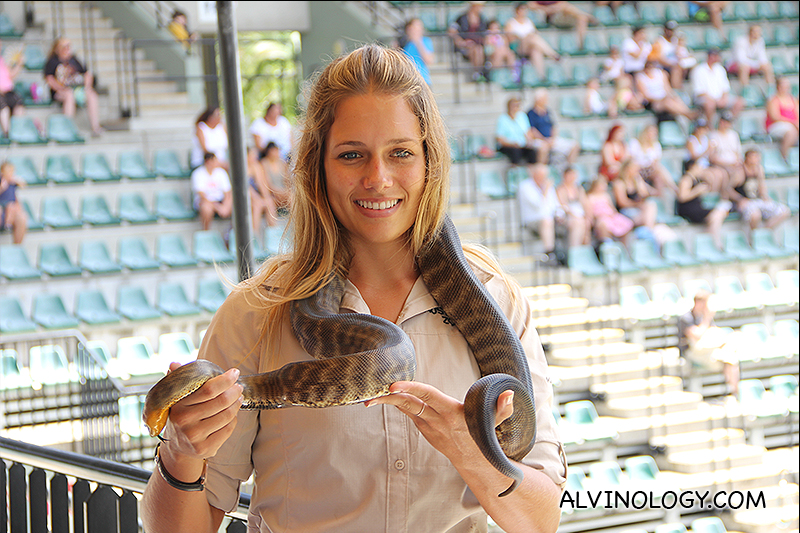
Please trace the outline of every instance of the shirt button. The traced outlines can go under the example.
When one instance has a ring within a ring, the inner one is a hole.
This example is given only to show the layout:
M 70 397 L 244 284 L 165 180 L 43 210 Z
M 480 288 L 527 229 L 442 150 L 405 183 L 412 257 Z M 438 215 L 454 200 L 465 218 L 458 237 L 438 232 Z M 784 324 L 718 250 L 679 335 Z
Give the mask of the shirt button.
M 399 459 L 395 461 L 394 465 L 397 470 L 403 470 L 405 467 L 405 463 L 403 460 Z

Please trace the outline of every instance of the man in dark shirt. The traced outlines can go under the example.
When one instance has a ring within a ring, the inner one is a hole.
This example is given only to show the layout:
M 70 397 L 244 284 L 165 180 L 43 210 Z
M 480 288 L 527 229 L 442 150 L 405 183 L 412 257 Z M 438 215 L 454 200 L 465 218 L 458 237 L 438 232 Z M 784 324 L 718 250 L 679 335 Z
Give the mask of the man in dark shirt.
M 534 105 L 527 113 L 534 135 L 534 145 L 537 149 L 537 161 L 547 164 L 550 160 L 551 154 L 556 156 L 551 164 L 566 167 L 575 163 L 580 151 L 578 143 L 574 140 L 558 137 L 557 130 L 548 107 L 549 95 L 547 89 L 539 88 L 534 93 Z
M 472 1 L 469 6 L 468 10 L 455 20 L 448 29 L 448 33 L 452 39 L 457 50 L 470 62 L 474 69 L 472 78 L 475 82 L 481 79 L 485 61 L 485 54 L 483 46 L 484 35 L 489 25 L 481 13 L 485 2 L 479 1 Z
M 54 42 L 52 50 L 43 70 L 45 80 L 51 90 L 52 98 L 62 103 L 63 114 L 71 118 L 75 116 L 76 106 L 85 106 L 94 136 L 99 136 L 102 131 L 99 121 L 99 98 L 94 88 L 94 79 L 92 74 L 72 53 L 70 40 L 63 38 L 59 38 Z

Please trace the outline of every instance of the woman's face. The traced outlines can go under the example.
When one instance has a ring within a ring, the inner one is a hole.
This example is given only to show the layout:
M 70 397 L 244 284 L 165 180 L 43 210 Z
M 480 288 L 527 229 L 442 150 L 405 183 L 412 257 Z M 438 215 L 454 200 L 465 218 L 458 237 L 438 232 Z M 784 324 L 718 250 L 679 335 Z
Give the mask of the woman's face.
M 206 122 L 210 128 L 214 128 L 220 123 L 221 119 L 221 111 L 217 108 L 210 114 Z
M 334 121 L 326 139 L 324 162 L 328 199 L 335 216 L 350 234 L 353 244 L 382 244 L 402 240 L 415 221 L 425 184 L 426 164 L 419 123 L 408 103 L 401 97 L 370 93 L 348 97 L 336 106 Z
M 56 54 L 61 61 L 67 61 L 71 56 L 71 43 L 67 40 L 62 40 L 56 48 Z
M 613 142 L 614 141 L 621 142 L 624 140 L 625 131 L 623 127 L 618 127 L 615 131 L 612 137 Z

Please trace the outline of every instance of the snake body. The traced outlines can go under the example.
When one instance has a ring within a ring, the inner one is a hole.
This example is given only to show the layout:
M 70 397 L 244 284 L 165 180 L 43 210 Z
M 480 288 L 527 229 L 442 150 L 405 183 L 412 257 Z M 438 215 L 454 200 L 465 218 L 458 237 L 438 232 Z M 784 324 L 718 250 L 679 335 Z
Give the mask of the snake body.
M 522 471 L 508 459 L 519 461 L 533 448 L 536 424 L 531 376 L 522 344 L 497 304 L 475 275 L 464 256 L 456 229 L 446 216 L 442 228 L 416 258 L 422 278 L 435 300 L 465 338 L 476 360 L 482 377 L 469 389 L 464 401 L 465 417 L 471 436 L 488 461 L 503 474 L 513 479 L 513 483 L 500 497 L 514 490 L 523 477 Z M 345 281 L 335 276 L 330 283 L 308 298 L 294 302 L 289 310 L 293 330 L 303 348 L 316 359 L 291 363 L 273 371 L 239 378 L 244 398 L 243 409 L 273 409 L 291 405 L 326 407 L 361 402 L 388 394 L 389 387 L 393 382 L 414 379 L 416 364 L 414 348 L 408 336 L 395 324 L 370 314 L 338 313 Z M 146 398 L 143 419 L 153 437 L 159 435 L 165 426 L 171 406 L 223 371 L 215 363 L 199 360 L 183 366 L 163 378 L 151 388 Z M 511 417 L 495 428 L 495 413 L 498 397 L 505 390 L 514 390 L 514 411 Z

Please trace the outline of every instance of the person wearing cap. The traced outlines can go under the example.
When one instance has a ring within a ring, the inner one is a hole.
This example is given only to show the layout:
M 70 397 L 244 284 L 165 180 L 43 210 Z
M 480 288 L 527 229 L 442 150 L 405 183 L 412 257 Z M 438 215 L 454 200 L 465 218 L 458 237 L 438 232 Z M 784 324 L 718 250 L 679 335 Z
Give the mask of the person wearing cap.
M 728 175 L 721 192 L 723 197 L 727 197 L 728 184 L 733 183 L 739 183 L 743 178 L 744 168 L 743 170 L 744 157 L 740 137 L 732 125 L 734 117 L 730 111 L 724 109 L 720 116 L 717 130 L 710 134 L 711 141 L 715 146 L 709 157 L 710 163 L 725 170 Z
M 673 20 L 668 20 L 663 27 L 663 33 L 659 35 L 653 44 L 651 53 L 648 59 L 655 62 L 668 73 L 671 86 L 676 89 L 681 88 L 686 72 L 680 62 L 678 55 L 678 42 L 679 38 L 677 32 L 678 23 Z
M 731 109 L 734 115 L 738 114 L 744 106 L 744 101 L 740 98 L 731 95 L 731 88 L 727 73 L 721 63 L 720 52 L 719 48 L 712 48 L 708 50 L 707 60 L 699 64 L 692 69 L 690 76 L 691 85 L 694 104 L 702 109 L 708 122 L 711 123 L 715 113 L 719 109 Z
M 473 81 L 477 81 L 481 79 L 485 61 L 484 36 L 488 28 L 488 21 L 481 15 L 485 1 L 474 1 L 469 3 L 468 9 L 453 22 L 448 29 L 448 33 L 452 39 L 456 48 L 471 64 L 474 70 L 472 77 Z
M 772 66 L 768 58 L 761 28 L 758 24 L 750 25 L 747 35 L 741 35 L 736 38 L 732 49 L 733 53 L 733 62 L 727 69 L 732 74 L 738 74 L 740 83 L 744 86 L 748 86 L 750 76 L 761 73 L 769 86 L 774 82 L 774 76 Z

